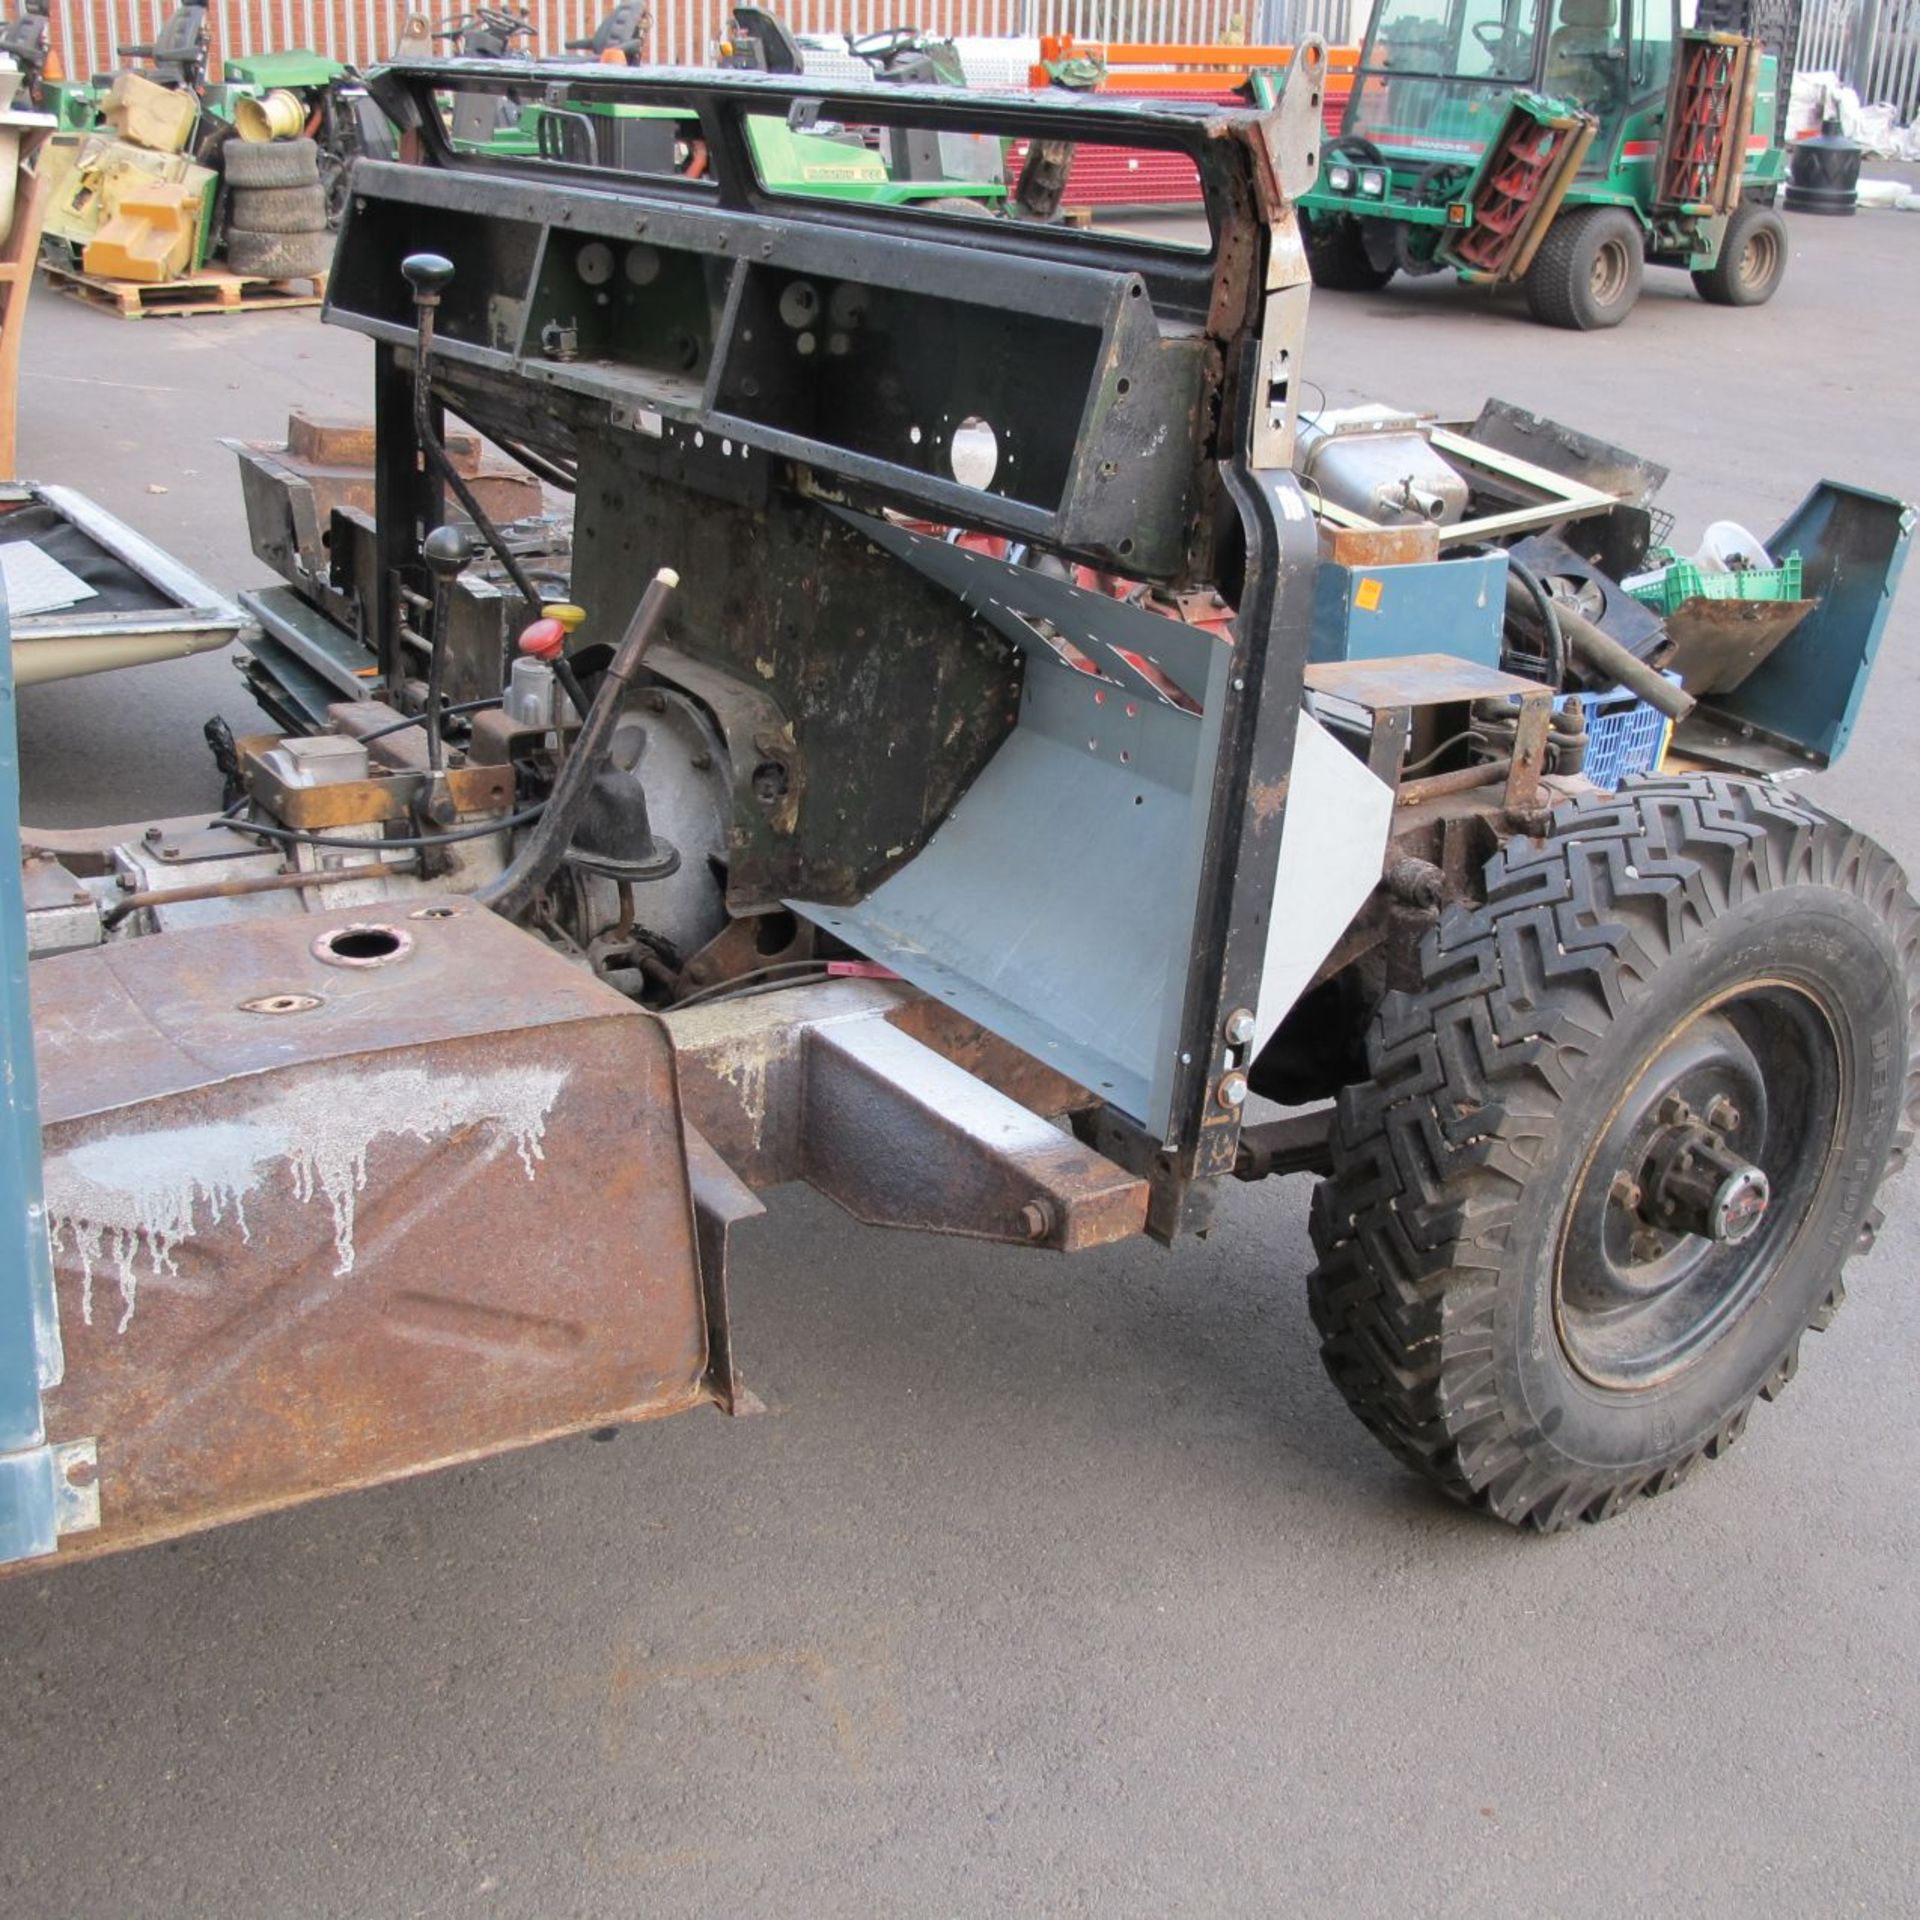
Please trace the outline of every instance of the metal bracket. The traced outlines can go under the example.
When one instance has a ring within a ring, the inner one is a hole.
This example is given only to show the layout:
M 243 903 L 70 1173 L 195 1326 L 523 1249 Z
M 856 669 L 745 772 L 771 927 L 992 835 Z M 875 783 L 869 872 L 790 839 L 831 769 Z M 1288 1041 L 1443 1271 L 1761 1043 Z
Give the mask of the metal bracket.
M 1311 188 L 1317 179 L 1323 125 L 1322 114 L 1329 53 L 1324 38 L 1309 34 L 1299 43 L 1278 102 L 1265 117 L 1263 130 L 1268 152 L 1282 191 L 1289 203 Z
M 98 1441 L 90 1437 L 56 1444 L 49 1449 L 53 1462 L 56 1531 L 63 1535 L 97 1529 L 101 1523 L 101 1493 L 98 1475 Z
M 99 1528 L 101 1515 L 97 1440 L 91 1438 L 54 1445 L 42 1445 L 0 1456 L 0 1564 L 53 1554 L 61 1536 Z

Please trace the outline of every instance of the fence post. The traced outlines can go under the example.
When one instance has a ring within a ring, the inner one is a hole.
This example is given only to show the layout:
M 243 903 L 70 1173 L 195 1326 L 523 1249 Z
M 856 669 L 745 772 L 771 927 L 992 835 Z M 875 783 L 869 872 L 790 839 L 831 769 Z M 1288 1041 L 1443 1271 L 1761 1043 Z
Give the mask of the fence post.
M 1880 0 L 1859 0 L 1854 20 L 1854 33 L 1847 64 L 1846 79 L 1859 95 L 1864 105 L 1871 100 L 1870 83 L 1875 49 L 1879 34 L 1881 11 Z

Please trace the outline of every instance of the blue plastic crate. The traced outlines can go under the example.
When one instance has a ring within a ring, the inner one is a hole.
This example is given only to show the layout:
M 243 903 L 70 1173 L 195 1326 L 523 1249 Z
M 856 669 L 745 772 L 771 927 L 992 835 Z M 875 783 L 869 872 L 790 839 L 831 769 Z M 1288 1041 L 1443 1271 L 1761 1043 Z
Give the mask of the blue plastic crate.
M 1584 769 L 1585 778 L 1607 791 L 1615 791 L 1629 776 L 1656 771 L 1663 757 L 1670 724 L 1664 715 L 1629 692 L 1618 688 L 1598 693 L 1579 693 L 1562 697 L 1557 707 L 1576 700 L 1584 709 L 1588 740 Z M 1678 684 L 1678 675 L 1668 676 Z

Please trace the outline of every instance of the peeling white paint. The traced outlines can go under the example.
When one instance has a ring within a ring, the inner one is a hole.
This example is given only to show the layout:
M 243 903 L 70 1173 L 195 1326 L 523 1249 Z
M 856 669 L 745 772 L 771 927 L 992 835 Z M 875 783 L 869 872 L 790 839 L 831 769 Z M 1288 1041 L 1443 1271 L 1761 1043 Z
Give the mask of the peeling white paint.
M 517 1067 L 485 1074 L 431 1074 L 419 1067 L 309 1079 L 277 1088 L 245 1118 L 108 1136 L 49 1157 L 45 1169 L 46 1204 L 53 1248 L 70 1247 L 82 1266 L 82 1320 L 92 1325 L 95 1272 L 111 1269 L 123 1303 L 117 1330 L 124 1333 L 134 1316 L 141 1273 L 176 1273 L 175 1250 L 196 1234 L 232 1220 L 250 1241 L 246 1201 L 282 1177 L 300 1204 L 323 1199 L 331 1212 L 337 1276 L 353 1271 L 358 1196 L 366 1185 L 369 1148 L 383 1136 L 408 1135 L 427 1143 L 482 1124 L 491 1128 L 487 1157 L 516 1148 L 528 1180 L 534 1179 L 549 1114 L 568 1078 L 568 1068 Z
M 769 1063 L 764 1044 L 756 1038 L 715 1050 L 711 1057 L 713 1071 L 735 1089 L 748 1124 L 752 1146 L 757 1153 L 762 1147 L 767 1113 Z

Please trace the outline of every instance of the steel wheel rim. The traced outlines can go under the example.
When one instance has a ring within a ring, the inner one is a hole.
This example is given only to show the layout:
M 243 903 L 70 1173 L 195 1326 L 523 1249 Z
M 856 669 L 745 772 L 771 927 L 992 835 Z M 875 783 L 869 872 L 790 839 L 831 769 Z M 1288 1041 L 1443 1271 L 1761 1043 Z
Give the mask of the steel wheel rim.
M 1589 276 L 1589 291 L 1596 304 L 1603 308 L 1612 307 L 1623 297 L 1630 276 L 1630 265 L 1624 241 L 1616 237 L 1609 237 L 1602 242 L 1596 253 Z
M 1776 269 L 1778 254 L 1778 237 L 1766 227 L 1756 229 L 1748 235 L 1742 248 L 1737 270 L 1739 281 L 1744 287 L 1751 288 L 1766 284 Z
M 1832 1017 L 1814 992 L 1800 983 L 1770 980 L 1748 984 L 1703 1008 L 1644 1057 L 1631 1084 L 1597 1130 L 1563 1217 L 1553 1272 L 1554 1321 L 1562 1353 L 1575 1372 L 1602 1390 L 1633 1393 L 1664 1385 L 1700 1364 L 1768 1288 L 1791 1256 L 1839 1159 L 1848 1069 Z M 1744 1239 L 1719 1239 L 1661 1220 L 1666 1191 L 1648 1168 L 1672 1169 L 1673 1103 L 1699 1121 L 1715 1100 L 1727 1100 L 1736 1120 L 1708 1134 L 1763 1177 L 1765 1209 Z

